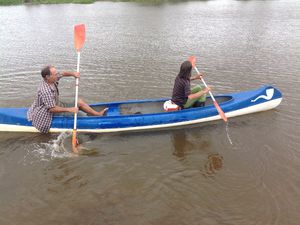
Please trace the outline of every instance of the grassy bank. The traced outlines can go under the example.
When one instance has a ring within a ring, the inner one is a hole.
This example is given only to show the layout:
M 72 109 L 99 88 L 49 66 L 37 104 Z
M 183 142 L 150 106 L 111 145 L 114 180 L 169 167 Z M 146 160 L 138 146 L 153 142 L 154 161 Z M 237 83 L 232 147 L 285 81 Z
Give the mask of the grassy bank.
M 74 3 L 89 4 L 95 2 L 94 0 L 0 0 L 0 5 L 12 5 L 29 4 L 55 4 L 70 3 Z
M 12 5 L 23 4 L 23 0 L 0 0 L 0 5 Z
M 30 4 L 59 4 L 68 3 L 87 4 L 93 3 L 98 0 L 0 0 L 0 6 L 3 5 L 11 5 Z M 138 2 L 143 3 L 158 4 L 168 2 L 173 2 L 186 1 L 184 0 L 113 0 L 111 1 L 118 2 Z

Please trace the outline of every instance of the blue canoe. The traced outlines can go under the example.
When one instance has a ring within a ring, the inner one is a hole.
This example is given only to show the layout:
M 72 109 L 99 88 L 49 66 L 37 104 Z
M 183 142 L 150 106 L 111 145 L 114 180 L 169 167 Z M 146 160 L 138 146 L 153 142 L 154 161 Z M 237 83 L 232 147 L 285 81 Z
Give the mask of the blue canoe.
M 98 103 L 90 105 L 97 110 L 105 107 L 109 108 L 107 116 L 97 117 L 82 115 L 78 116 L 77 127 L 77 132 L 93 132 L 97 133 L 110 132 L 116 132 L 138 130 L 163 129 L 173 127 L 188 125 L 217 120 L 221 119 L 209 96 L 204 107 L 193 108 L 170 112 L 164 112 L 163 105 L 167 99 L 133 100 L 129 101 L 105 103 Z M 272 109 L 278 106 L 282 99 L 282 95 L 279 90 L 271 86 L 264 86 L 258 89 L 214 96 L 228 118 L 248 114 Z M 26 118 L 27 108 L 0 108 L 0 131 L 25 132 L 38 132 Z M 54 116 L 50 132 L 61 132 L 73 129 L 73 116 Z

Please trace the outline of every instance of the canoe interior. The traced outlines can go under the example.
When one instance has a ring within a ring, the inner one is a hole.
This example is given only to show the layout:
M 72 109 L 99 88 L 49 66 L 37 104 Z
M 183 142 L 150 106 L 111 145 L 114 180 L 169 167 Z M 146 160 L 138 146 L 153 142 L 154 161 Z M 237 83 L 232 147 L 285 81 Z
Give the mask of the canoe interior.
M 132 115 L 143 114 L 149 114 L 162 113 L 164 112 L 163 105 L 165 101 L 166 100 L 160 100 L 160 101 L 138 102 L 127 103 L 123 103 L 112 105 L 105 105 L 93 106 L 91 107 L 97 111 L 99 111 L 107 107 L 109 108 L 108 112 L 108 116 Z M 220 96 L 216 98 L 219 104 L 220 103 L 225 102 L 230 100 L 233 98 L 230 96 Z M 208 106 L 213 104 L 211 99 L 212 98 L 208 97 L 205 102 L 205 106 Z M 85 116 L 84 114 L 80 114 L 79 117 L 81 116 Z

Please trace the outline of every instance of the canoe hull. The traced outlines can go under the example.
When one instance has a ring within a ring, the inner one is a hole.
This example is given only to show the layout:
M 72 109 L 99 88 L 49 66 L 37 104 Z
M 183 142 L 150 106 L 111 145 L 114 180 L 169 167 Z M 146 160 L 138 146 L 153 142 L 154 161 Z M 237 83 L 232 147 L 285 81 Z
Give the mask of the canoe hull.
M 156 100 L 130 101 L 123 102 L 101 103 L 90 105 L 96 107 L 110 107 L 109 112 L 107 116 L 103 117 L 78 117 L 77 130 L 79 132 L 101 133 L 146 130 L 165 129 L 202 123 L 221 119 L 215 107 L 211 104 L 207 104 L 207 106 L 199 108 L 195 108 L 173 112 L 162 112 L 162 104 L 167 99 L 160 99 Z M 216 100 L 223 98 L 228 100 L 218 103 L 228 118 L 269 110 L 277 107 L 282 102 L 282 96 L 280 91 L 270 86 L 264 86 L 258 89 L 249 91 L 216 96 Z M 38 132 L 25 117 L 27 109 L 23 108 L 15 109 L 0 109 L 0 131 L 13 132 Z M 53 121 L 52 126 L 49 132 L 58 132 L 71 131 L 73 127 L 73 117 L 53 117 Z M 153 109 L 148 112 L 143 112 L 143 110 L 151 106 L 158 105 L 157 109 Z M 14 113 L 16 116 L 9 116 Z M 152 112 L 157 110 L 160 112 Z M 138 113 L 134 111 L 136 109 Z

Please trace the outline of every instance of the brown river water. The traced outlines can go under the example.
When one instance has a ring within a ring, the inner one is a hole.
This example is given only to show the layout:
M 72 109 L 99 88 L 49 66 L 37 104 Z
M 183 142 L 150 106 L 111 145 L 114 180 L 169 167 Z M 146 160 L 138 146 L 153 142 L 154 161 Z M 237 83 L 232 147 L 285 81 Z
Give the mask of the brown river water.
M 0 133 L 0 225 L 70 224 L 109 225 L 220 225 L 298 225 L 300 220 L 300 109 L 298 105 L 300 100 L 300 1 L 279 0 L 275 1 L 199 1 L 154 5 L 127 3 L 99 2 L 87 5 L 74 4 L 10 6 L 0 7 L 0 107 L 28 107 L 32 102 L 41 79 L 40 70 L 44 65 L 51 64 L 56 66 L 58 70 L 76 70 L 77 56 L 73 46 L 73 24 L 84 23 L 86 27 L 86 41 L 81 54 L 81 75 L 79 95 L 90 103 L 96 102 L 167 97 L 171 95 L 173 83 L 181 63 L 191 55 L 196 55 L 198 59 L 198 68 L 206 74 L 206 82 L 213 86 L 213 93 L 226 93 L 256 88 L 264 84 L 270 84 L 280 89 L 284 97 L 281 105 L 273 110 L 229 119 L 227 127 L 222 120 L 195 126 L 161 131 L 109 134 L 80 134 L 80 140 L 87 149 L 82 156 L 74 156 L 71 152 L 71 135 L 64 133 L 60 134 Z M 72 100 L 74 95 L 74 79 L 64 78 L 60 83 L 61 98 Z

